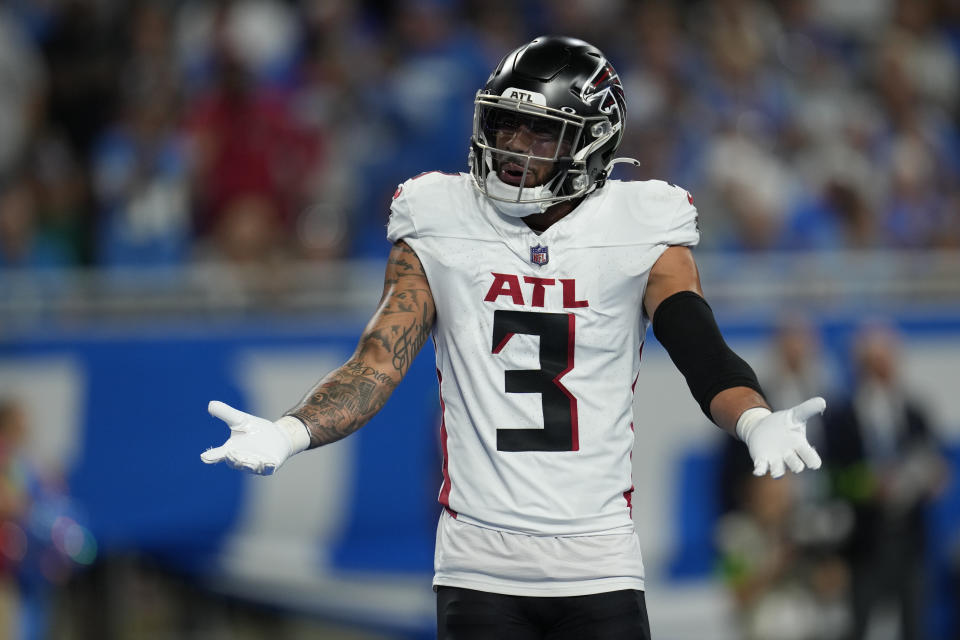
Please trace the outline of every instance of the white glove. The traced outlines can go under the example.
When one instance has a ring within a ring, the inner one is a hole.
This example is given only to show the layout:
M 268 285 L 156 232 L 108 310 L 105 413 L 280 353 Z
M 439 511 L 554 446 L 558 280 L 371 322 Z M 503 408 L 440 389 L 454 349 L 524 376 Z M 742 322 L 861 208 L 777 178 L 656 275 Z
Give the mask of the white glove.
M 274 422 L 245 413 L 219 401 L 211 401 L 208 406 L 208 413 L 225 421 L 231 430 L 230 436 L 223 445 L 209 449 L 201 454 L 202 461 L 208 464 L 213 464 L 224 460 L 232 468 L 250 471 L 257 474 L 269 475 L 276 471 L 289 457 L 306 449 L 309 444 L 309 435 L 305 426 L 300 420 L 291 416 L 285 416 Z
M 800 472 L 806 467 L 817 470 L 821 465 L 821 458 L 806 439 L 806 422 L 814 416 L 822 413 L 827 405 L 822 397 L 814 397 L 790 409 L 774 412 L 760 407 L 749 409 L 741 414 L 736 426 L 736 433 L 746 444 L 755 466 L 753 474 L 761 477 L 769 471 L 774 478 L 784 475 L 786 464 L 795 474 Z

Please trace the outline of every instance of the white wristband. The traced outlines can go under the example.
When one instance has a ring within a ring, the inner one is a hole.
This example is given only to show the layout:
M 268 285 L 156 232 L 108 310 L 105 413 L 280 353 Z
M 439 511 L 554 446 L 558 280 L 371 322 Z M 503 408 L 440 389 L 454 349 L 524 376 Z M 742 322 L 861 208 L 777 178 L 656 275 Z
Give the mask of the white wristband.
M 740 416 L 736 425 L 736 433 L 740 440 L 745 442 L 749 436 L 750 433 L 758 422 L 772 413 L 771 410 L 764 407 L 754 407 L 744 411 Z
M 310 443 L 309 433 L 304 423 L 296 417 L 287 415 L 282 417 L 274 422 L 286 436 L 290 446 L 290 454 L 291 456 L 307 449 Z

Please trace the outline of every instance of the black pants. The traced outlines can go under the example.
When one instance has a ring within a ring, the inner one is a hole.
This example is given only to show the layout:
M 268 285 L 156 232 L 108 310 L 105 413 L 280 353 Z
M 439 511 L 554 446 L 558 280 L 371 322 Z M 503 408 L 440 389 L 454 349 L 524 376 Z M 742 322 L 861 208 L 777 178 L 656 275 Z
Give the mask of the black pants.
M 438 640 L 650 640 L 650 633 L 643 591 L 623 590 L 583 596 L 561 597 L 531 597 L 497 594 L 461 588 L 439 586 L 437 590 Z

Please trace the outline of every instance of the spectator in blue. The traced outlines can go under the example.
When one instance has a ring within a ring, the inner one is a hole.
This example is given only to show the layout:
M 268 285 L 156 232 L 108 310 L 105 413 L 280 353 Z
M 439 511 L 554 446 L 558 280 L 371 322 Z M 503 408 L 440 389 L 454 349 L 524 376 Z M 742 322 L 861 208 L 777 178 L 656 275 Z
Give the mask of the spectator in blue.
M 98 211 L 97 263 L 107 267 L 141 265 L 160 266 L 179 265 L 189 258 L 192 230 L 186 150 L 176 127 L 179 110 L 178 81 L 172 59 L 167 16 L 156 6 L 146 4 L 137 9 L 132 30 L 132 51 L 120 80 L 121 107 L 119 119 L 109 125 L 97 140 L 92 158 L 93 188 Z
M 482 42 L 478 35 L 456 20 L 456 4 L 437 0 L 408 0 L 396 6 L 389 29 L 395 39 L 385 56 L 394 63 L 384 71 L 380 107 L 393 136 L 372 154 L 373 164 L 363 169 L 371 186 L 356 207 L 361 226 L 354 248 L 356 254 L 370 256 L 383 254 L 382 230 L 386 222 L 386 212 L 382 205 L 401 181 L 412 173 L 436 169 L 449 172 L 466 171 L 467 149 L 462 141 L 470 139 L 472 104 L 475 88 L 482 85 L 489 72 L 490 62 L 483 54 Z
M 99 209 L 97 262 L 106 267 L 140 265 L 165 266 L 182 264 L 189 256 L 192 231 L 188 174 L 185 150 L 172 120 L 174 98 L 166 88 L 149 85 L 130 89 L 124 105 L 124 119 L 107 130 L 99 139 L 93 157 L 94 189 Z

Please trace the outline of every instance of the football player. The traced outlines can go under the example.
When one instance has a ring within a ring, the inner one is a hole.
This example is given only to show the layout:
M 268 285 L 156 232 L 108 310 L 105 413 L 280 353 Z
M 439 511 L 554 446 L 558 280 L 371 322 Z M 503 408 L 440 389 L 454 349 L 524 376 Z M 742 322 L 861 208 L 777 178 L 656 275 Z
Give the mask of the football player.
M 226 421 L 232 432 L 225 444 L 201 454 L 203 460 L 263 474 L 275 471 L 290 455 L 339 440 L 360 428 L 383 406 L 428 337 L 434 339 L 443 415 L 441 433 L 443 460 L 434 576 L 439 638 L 648 638 L 643 565 L 631 515 L 631 452 L 634 441 L 632 406 L 642 344 L 648 325 L 669 353 L 706 416 L 747 444 L 758 476 L 820 467 L 820 459 L 805 437 L 805 421 L 825 409 L 820 397 L 775 413 L 768 407 L 753 370 L 726 345 L 703 295 L 691 248 L 698 242 L 697 212 L 687 191 L 661 181 L 616 181 L 609 178 L 623 136 L 626 105 L 620 79 L 605 55 L 586 42 L 564 37 L 540 37 L 506 55 L 476 96 L 469 173 L 427 173 L 401 184 L 393 199 L 387 233 L 393 247 L 388 260 L 382 298 L 351 359 L 321 380 L 288 415 L 272 422 L 212 401 L 209 413 Z

